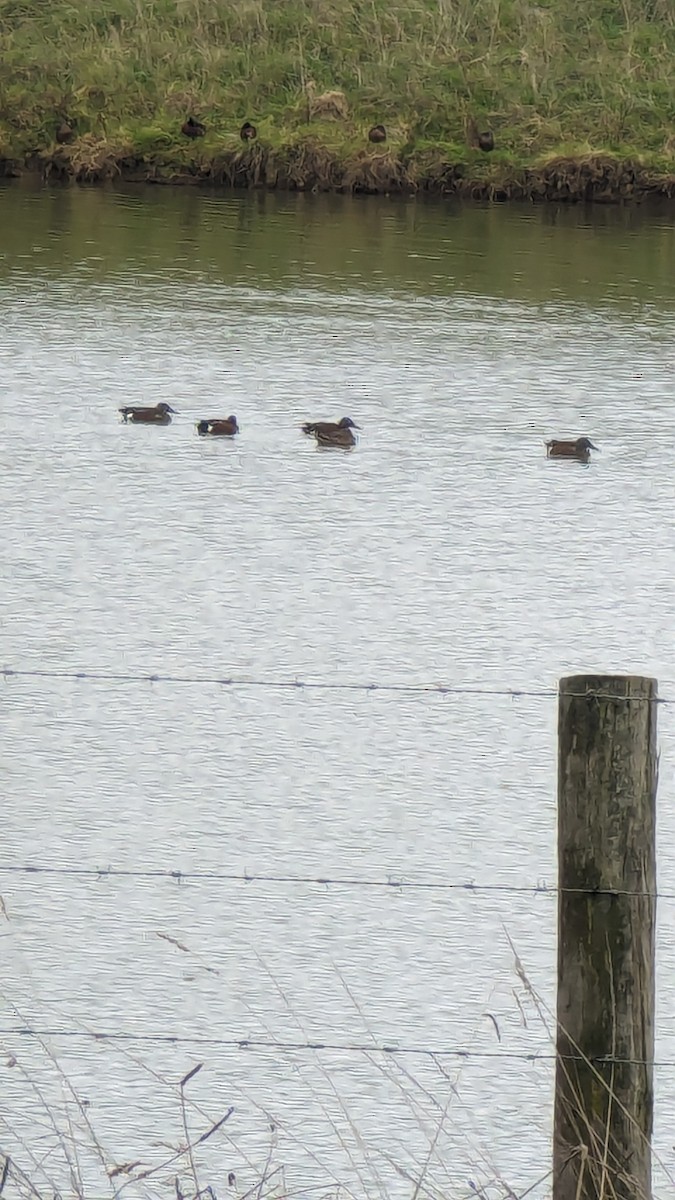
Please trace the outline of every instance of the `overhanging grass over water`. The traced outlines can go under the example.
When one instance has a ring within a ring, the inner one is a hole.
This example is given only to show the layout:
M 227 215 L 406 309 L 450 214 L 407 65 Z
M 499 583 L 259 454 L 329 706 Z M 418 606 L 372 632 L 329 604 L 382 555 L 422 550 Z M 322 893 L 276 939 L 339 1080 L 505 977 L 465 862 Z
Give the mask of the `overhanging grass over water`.
M 0 154 L 7 162 L 30 162 L 72 177 L 98 179 L 121 172 L 164 180 L 179 178 L 247 185 L 385 190 L 421 187 L 482 194 L 630 195 L 646 186 L 668 191 L 675 173 L 675 10 L 670 0 L 545 0 L 535 7 L 524 0 L 217 0 L 163 0 L 141 5 L 132 0 L 4 0 L 0 9 Z M 307 85 L 344 91 L 349 112 L 343 121 L 309 120 Z M 487 156 L 467 145 L 467 122 L 494 129 L 497 149 Z M 180 124 L 192 112 L 207 124 L 207 136 L 194 144 L 181 137 Z M 243 150 L 237 132 L 244 118 L 256 122 L 260 142 Z M 388 126 L 386 146 L 369 148 L 365 131 L 376 121 Z M 63 119 L 73 123 L 77 139 L 68 147 L 56 147 L 55 130 Z

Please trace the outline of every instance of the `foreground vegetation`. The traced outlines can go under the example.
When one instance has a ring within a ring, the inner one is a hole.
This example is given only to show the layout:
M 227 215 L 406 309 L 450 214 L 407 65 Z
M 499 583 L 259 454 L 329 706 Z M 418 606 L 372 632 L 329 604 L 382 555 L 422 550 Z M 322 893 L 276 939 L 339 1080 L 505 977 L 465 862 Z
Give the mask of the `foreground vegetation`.
M 546 195 L 568 173 L 573 188 L 628 195 L 643 188 L 675 192 L 675 6 L 671 0 L 489 0 L 13 0 L 0 0 L 0 155 L 9 171 L 26 162 L 49 172 L 95 179 L 121 172 L 132 177 L 365 190 L 435 185 L 442 189 L 535 193 L 538 180 Z M 307 97 L 336 89 L 344 93 L 347 113 L 332 120 Z M 495 151 L 487 155 L 471 147 L 470 123 L 495 131 Z M 194 142 L 181 137 L 180 125 L 189 113 L 206 123 L 206 136 Z M 388 128 L 387 144 L 371 148 L 365 135 L 369 126 L 380 121 Z M 237 132 L 245 118 L 256 122 L 259 141 L 243 148 Z M 73 143 L 59 147 L 54 135 L 62 120 L 74 126 Z

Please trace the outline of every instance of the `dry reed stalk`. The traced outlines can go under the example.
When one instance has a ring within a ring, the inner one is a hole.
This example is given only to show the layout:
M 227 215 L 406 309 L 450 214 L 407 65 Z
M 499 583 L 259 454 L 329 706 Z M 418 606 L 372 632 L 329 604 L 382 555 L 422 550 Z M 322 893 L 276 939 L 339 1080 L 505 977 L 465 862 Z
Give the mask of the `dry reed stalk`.
M 608 1102 L 616 1105 L 624 1116 L 636 1129 L 640 1137 L 646 1141 L 644 1133 L 634 1118 L 613 1090 L 611 1085 L 574 1040 L 550 1012 L 529 979 L 508 932 L 504 929 L 508 942 L 513 953 L 516 972 L 532 1001 L 552 1043 L 555 1039 L 547 1017 L 551 1018 L 556 1028 L 562 1028 L 574 1052 L 593 1075 L 598 1085 L 607 1092 Z M 613 1162 L 611 1169 L 607 1160 L 610 1155 L 609 1146 L 605 1149 L 606 1127 L 601 1140 L 598 1131 L 592 1127 L 584 1112 L 581 1097 L 574 1087 L 569 1068 L 563 1066 L 567 1082 L 574 1097 L 577 1115 L 581 1115 L 588 1138 L 594 1144 L 597 1156 L 606 1167 L 607 1185 L 611 1190 L 612 1200 L 616 1195 L 616 1190 L 611 1180 L 612 1175 L 634 1186 L 634 1181 L 627 1179 L 619 1158 L 612 1154 Z M 652 1147 L 652 1155 L 675 1190 L 675 1178 L 660 1155 L 655 1154 Z M 579 1152 L 588 1157 L 588 1150 L 581 1137 L 581 1129 L 579 1128 Z M 639 1194 L 635 1194 L 635 1200 L 651 1200 L 641 1188 Z M 601 1188 L 602 1170 L 601 1178 L 593 1182 L 597 1189 Z
M 188 1127 L 187 1114 L 185 1100 L 185 1087 L 196 1075 L 202 1068 L 203 1064 L 201 1063 L 189 1071 L 180 1081 L 179 1086 L 181 1115 L 185 1138 L 187 1155 L 195 1190 L 195 1195 L 199 1193 L 200 1189 L 190 1136 Z
M 371 1163 L 368 1154 L 364 1152 L 364 1144 L 359 1132 L 335 1086 L 333 1079 L 327 1071 L 322 1070 L 323 1077 L 328 1084 L 341 1110 L 356 1144 L 368 1166 L 373 1172 L 375 1184 L 383 1200 L 387 1200 L 386 1187 Z M 313 1098 L 318 1104 L 327 1119 L 359 1180 L 367 1197 L 369 1190 L 348 1145 L 343 1137 L 342 1132 L 325 1108 L 323 1103 L 312 1090 Z M 272 983 L 299 1031 L 305 1039 L 309 1041 L 308 1032 L 301 1022 L 276 978 L 256 951 L 255 956 L 260 966 Z
M 140 1161 L 120 1165 L 114 1163 L 112 1156 L 105 1152 L 82 1103 L 57 1059 L 41 1038 L 37 1040 L 59 1075 L 66 1089 L 74 1099 L 86 1125 L 90 1140 L 85 1143 L 80 1141 L 68 1116 L 68 1136 L 60 1128 L 52 1108 L 38 1084 L 18 1061 L 16 1065 L 37 1097 L 61 1148 L 69 1172 L 72 1191 L 80 1200 L 86 1200 L 86 1191 L 77 1155 L 79 1146 L 94 1148 L 105 1173 L 106 1180 L 110 1182 L 112 1200 L 120 1196 L 129 1185 L 155 1178 L 187 1156 L 193 1179 L 197 1181 L 195 1195 L 200 1193 L 194 1150 L 217 1133 L 234 1112 L 232 1107 L 216 1121 L 209 1120 L 208 1128 L 192 1139 L 187 1132 L 187 1121 L 185 1113 L 184 1087 L 200 1068 L 193 1068 L 179 1084 L 187 1143 L 160 1164 L 133 1175 L 118 1187 L 113 1187 L 111 1182 L 123 1172 L 128 1173 L 142 1165 Z M 13 1162 L 12 1171 L 19 1173 L 36 1200 L 41 1200 L 40 1193 L 28 1175 Z M 45 1174 L 45 1181 L 54 1195 L 59 1193 L 59 1182 Z M 26 1147 L 35 1169 L 41 1170 L 40 1160 L 31 1155 Z M 19 1017 L 26 1024 L 16 1006 L 12 1006 Z M 3 1122 L 11 1132 L 10 1127 L 3 1117 Z
M 368 1060 L 373 1068 L 378 1069 L 392 1085 L 398 1088 L 420 1130 L 425 1137 L 429 1136 L 418 1107 L 411 1096 L 403 1086 L 399 1077 L 401 1075 L 411 1083 L 417 1091 L 425 1094 L 435 1108 L 441 1112 L 441 1126 L 447 1114 L 451 1101 L 459 1097 L 458 1086 L 465 1064 L 460 1062 L 455 1073 L 455 1077 L 452 1081 L 441 1063 L 434 1058 L 434 1062 L 442 1077 L 450 1085 L 450 1093 L 444 1105 L 423 1087 L 398 1058 L 378 1059 L 368 1056 Z M 338 966 L 333 962 L 333 967 L 368 1036 L 372 1039 L 374 1045 L 378 1045 L 378 1039 L 371 1027 L 362 1009 Z M 471 1150 L 477 1161 L 481 1159 L 494 1173 L 494 1164 L 486 1161 L 478 1147 L 472 1145 Z M 438 1154 L 439 1165 L 447 1178 L 446 1187 L 452 1185 L 445 1160 Z M 438 1131 L 430 1137 L 430 1155 L 435 1152 L 438 1139 Z M 418 1182 L 423 1182 L 424 1176 L 420 1179 L 407 1172 L 406 1176 L 415 1188 Z M 388 1155 L 388 1161 L 398 1172 L 404 1169 Z M 508 1185 L 503 1184 L 508 1193 Z
M 606 1186 L 608 1179 L 609 1142 L 613 1099 L 614 1094 L 615 1065 L 613 1061 L 611 1068 L 606 1122 L 605 1141 L 601 1167 L 601 1179 L 599 1200 L 604 1200 Z M 612 957 L 608 938 L 606 936 L 606 952 L 610 967 L 608 975 L 610 981 L 611 997 L 612 1039 L 612 1058 L 616 1058 L 616 1002 L 614 990 L 614 977 L 611 969 Z

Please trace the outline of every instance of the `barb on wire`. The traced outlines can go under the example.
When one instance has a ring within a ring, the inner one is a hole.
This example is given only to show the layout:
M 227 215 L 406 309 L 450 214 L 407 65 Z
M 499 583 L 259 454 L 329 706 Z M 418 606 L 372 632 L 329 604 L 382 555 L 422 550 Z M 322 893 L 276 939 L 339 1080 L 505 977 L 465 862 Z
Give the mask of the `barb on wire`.
M 0 673 L 5 679 L 24 678 L 84 681 L 126 684 L 159 684 L 209 685 L 233 688 L 237 687 L 246 688 L 309 690 L 380 693 L 453 695 L 545 699 L 553 699 L 561 695 L 583 698 L 586 693 L 576 692 L 560 692 L 558 688 L 512 688 L 421 682 L 413 683 L 347 681 L 331 680 L 256 678 L 249 676 L 233 676 L 181 675 L 157 672 L 149 673 L 111 672 L 99 670 L 52 670 L 45 668 L 24 669 L 5 666 L 0 669 Z M 672 700 L 661 698 L 655 699 L 642 695 L 627 695 L 595 692 L 595 698 L 630 702 L 652 702 L 660 704 L 672 704 Z
M 478 893 L 495 893 L 556 896 L 561 893 L 605 897 L 628 897 L 658 899 L 675 899 L 675 893 L 607 888 L 562 888 L 542 882 L 526 884 L 477 883 L 473 881 L 412 880 L 391 877 L 379 878 L 315 876 L 266 873 L 243 873 L 212 871 L 184 871 L 179 869 L 94 867 L 65 867 L 37 864 L 10 864 L 0 862 L 0 874 L 41 874 L 53 876 L 69 876 L 101 880 L 110 878 L 168 879 L 178 883 L 185 881 L 210 882 L 222 882 L 345 887 L 352 888 L 433 891 L 462 891 Z
M 602 1065 L 646 1065 L 658 1067 L 675 1067 L 675 1061 L 660 1061 L 608 1056 L 590 1056 L 582 1054 L 557 1055 L 549 1051 L 486 1051 L 444 1046 L 436 1047 L 355 1042 L 283 1041 L 267 1038 L 225 1038 L 191 1035 L 50 1028 L 35 1028 L 27 1026 L 0 1028 L 0 1037 L 17 1036 L 21 1037 L 79 1039 L 101 1042 L 123 1042 L 223 1047 L 237 1051 L 270 1050 L 287 1052 L 326 1051 L 353 1054 L 380 1054 L 396 1056 L 421 1056 L 435 1059 L 448 1057 L 470 1060 L 506 1060 L 531 1062 L 554 1061 L 559 1057 L 566 1061 L 591 1062 Z

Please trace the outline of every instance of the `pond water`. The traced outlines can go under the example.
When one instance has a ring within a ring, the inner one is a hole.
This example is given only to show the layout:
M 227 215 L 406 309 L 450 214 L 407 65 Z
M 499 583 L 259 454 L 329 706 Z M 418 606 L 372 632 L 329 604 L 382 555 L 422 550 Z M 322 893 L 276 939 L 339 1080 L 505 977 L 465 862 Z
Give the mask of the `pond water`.
M 490 208 L 337 197 L 202 194 L 195 190 L 36 190 L 12 184 L 1 191 L 2 427 L 0 486 L 3 544 L 0 601 L 2 664 L 20 672 L 2 685 L 3 813 L 0 865 L 2 1148 L 44 1194 L 162 1196 L 177 1175 L 187 1195 L 196 1190 L 189 1162 L 170 1158 L 185 1137 L 178 1081 L 203 1063 L 184 1090 L 186 1123 L 194 1139 L 235 1107 L 224 1126 L 194 1151 L 196 1178 L 222 1195 L 472 1196 L 549 1196 L 556 896 L 530 890 L 556 881 L 556 697 L 558 677 L 578 670 L 655 674 L 662 695 L 675 700 L 675 390 L 675 236 L 672 209 Z M 662 705 L 660 719 L 659 887 L 675 893 L 674 707 Z M 660 900 L 656 1060 L 675 1061 L 675 899 Z M 675 1067 L 656 1068 L 655 1195 L 672 1195 Z M 299 424 L 346 415 L 362 426 L 358 446 L 349 453 L 318 450 Z M 601 448 L 589 466 L 545 460 L 544 439 L 585 434 Z M 167 400 L 179 413 L 165 429 L 121 424 L 119 405 Z M 198 438 L 195 420 L 235 412 L 242 431 L 233 443 Z M 114 1166 L 166 1167 L 140 1184 Z M 480 885 L 477 890 L 386 886 L 390 882 Z M 12 1173 L 8 1195 L 27 1194 Z

